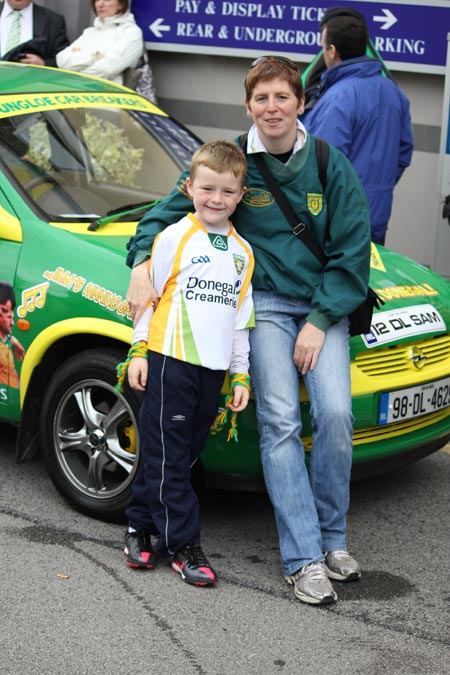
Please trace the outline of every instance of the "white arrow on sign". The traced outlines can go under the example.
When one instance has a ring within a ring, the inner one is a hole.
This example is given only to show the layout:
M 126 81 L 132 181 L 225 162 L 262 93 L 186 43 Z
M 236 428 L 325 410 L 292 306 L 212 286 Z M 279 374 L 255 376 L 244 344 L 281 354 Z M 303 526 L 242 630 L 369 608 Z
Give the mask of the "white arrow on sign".
M 387 30 L 393 26 L 397 21 L 397 19 L 393 13 L 388 9 L 384 9 L 380 10 L 384 13 L 384 17 L 379 15 L 373 17 L 373 21 L 383 23 L 380 27 L 381 30 Z
M 161 18 L 157 18 L 150 26 L 149 24 L 149 29 L 153 32 L 156 37 L 159 38 L 163 37 L 163 32 L 168 31 L 170 31 L 170 26 L 166 25 L 161 25 L 165 19 Z

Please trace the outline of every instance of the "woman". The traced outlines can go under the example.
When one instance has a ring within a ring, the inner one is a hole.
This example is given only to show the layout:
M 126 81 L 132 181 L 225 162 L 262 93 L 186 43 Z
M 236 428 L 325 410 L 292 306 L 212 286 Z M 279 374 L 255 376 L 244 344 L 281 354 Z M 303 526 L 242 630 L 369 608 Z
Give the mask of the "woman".
M 141 29 L 137 25 L 133 16 L 129 11 L 129 0 L 92 0 L 92 5 L 96 15 L 93 26 L 84 30 L 81 36 L 65 49 L 57 54 L 56 59 L 58 67 L 104 78 L 123 85 L 123 72 L 130 67 L 136 67 L 143 53 L 143 37 Z
M 297 66 L 285 57 L 267 56 L 254 60 L 245 82 L 247 114 L 253 119 L 246 146 L 248 163 L 247 190 L 232 219 L 239 233 L 251 243 L 256 261 L 253 281 L 256 328 L 250 332 L 250 365 L 257 412 L 262 463 L 267 487 L 274 509 L 278 530 L 283 571 L 297 598 L 306 603 L 320 605 L 335 602 L 337 597 L 329 578 L 346 581 L 360 578 L 360 565 L 347 551 L 346 530 L 352 450 L 352 432 L 348 316 L 367 296 L 370 255 L 370 231 L 368 205 L 360 181 L 343 153 L 330 146 L 325 191 L 321 185 L 313 141 L 297 118 L 304 106 L 303 90 Z M 156 293 L 147 286 L 147 264 L 140 264 L 148 255 L 154 233 L 175 220 L 190 206 L 180 180 L 175 190 L 143 218 L 129 246 L 128 264 L 134 265 L 128 296 L 132 316 L 137 316 Z M 298 216 L 298 221 L 305 224 L 329 259 L 324 268 L 302 241 L 297 239 L 264 182 L 251 156 L 260 153 Z M 307 471 L 302 443 L 299 397 L 299 374 L 303 375 L 311 406 L 313 446 Z

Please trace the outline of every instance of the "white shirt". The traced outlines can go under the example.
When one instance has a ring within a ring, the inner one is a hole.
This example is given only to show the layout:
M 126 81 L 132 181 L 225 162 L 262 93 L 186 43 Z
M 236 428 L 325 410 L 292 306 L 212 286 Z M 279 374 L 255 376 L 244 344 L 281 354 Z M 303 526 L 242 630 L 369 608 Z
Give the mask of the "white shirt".
M 247 372 L 248 347 L 241 340 L 246 337 L 248 346 L 248 332 L 235 341 L 235 334 L 254 326 L 251 279 L 254 263 L 252 251 L 247 242 L 239 236 L 231 224 L 222 231 L 217 228 L 209 231 L 190 213 L 179 222 L 168 227 L 156 237 L 153 247 L 149 267 L 150 276 L 160 301 L 154 315 L 150 307 L 134 329 L 133 343 L 147 339 L 150 350 L 193 364 L 216 370 L 226 370 L 230 367 L 232 372 Z M 237 364 L 233 358 L 233 350 L 246 352 Z
M 2 57 L 5 52 L 9 33 L 13 19 L 13 10 L 7 1 L 5 1 L 3 7 L 0 17 L 0 54 Z M 19 44 L 32 39 L 33 35 L 33 3 L 30 3 L 27 7 L 20 11 L 20 39 Z
M 248 133 L 247 148 L 247 154 L 250 154 L 262 152 L 267 152 L 267 149 L 266 149 L 255 124 L 253 124 Z M 303 124 L 297 118 L 297 137 L 292 154 L 294 154 L 304 146 L 307 136 L 307 132 Z

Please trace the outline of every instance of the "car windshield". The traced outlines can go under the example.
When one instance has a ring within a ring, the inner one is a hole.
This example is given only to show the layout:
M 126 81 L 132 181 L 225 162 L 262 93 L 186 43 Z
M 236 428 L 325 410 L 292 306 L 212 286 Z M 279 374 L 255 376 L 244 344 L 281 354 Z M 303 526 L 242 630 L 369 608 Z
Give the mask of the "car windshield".
M 181 170 L 188 167 L 191 155 L 200 142 L 171 118 L 156 114 L 103 107 L 99 108 L 80 108 L 46 111 L 0 118 L 0 158 L 13 183 L 18 184 L 29 202 L 43 212 L 48 220 L 61 220 L 84 221 L 105 216 L 112 210 L 150 202 L 165 196 L 175 184 Z

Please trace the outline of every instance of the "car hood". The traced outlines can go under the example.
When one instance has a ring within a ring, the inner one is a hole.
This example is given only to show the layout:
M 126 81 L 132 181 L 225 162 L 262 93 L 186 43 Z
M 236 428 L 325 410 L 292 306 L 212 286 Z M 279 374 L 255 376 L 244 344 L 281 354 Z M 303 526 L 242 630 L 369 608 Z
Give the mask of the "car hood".
M 85 243 L 99 250 L 97 255 L 101 255 L 101 251 L 106 251 L 115 253 L 124 259 L 124 266 L 127 253 L 126 245 L 133 233 L 129 235 L 120 234 L 116 235 L 90 236 L 81 234 L 75 235 L 77 239 L 85 241 Z
M 108 255 L 113 252 L 126 258 L 127 253 L 126 244 L 135 233 L 138 222 L 126 222 L 114 221 L 100 226 L 94 230 L 89 230 L 90 222 L 80 223 L 74 223 L 52 222 L 48 224 L 60 232 L 63 237 L 73 237 L 77 243 L 94 248 L 93 255 L 102 255 L 102 251 L 108 251 Z M 64 245 L 70 245 L 67 241 Z
M 450 282 L 423 265 L 383 247 L 372 244 L 370 285 L 385 303 L 374 313 L 371 331 L 369 335 L 353 338 L 363 344 L 370 348 L 405 341 L 410 341 L 419 335 L 425 337 L 446 333 L 450 331 Z

